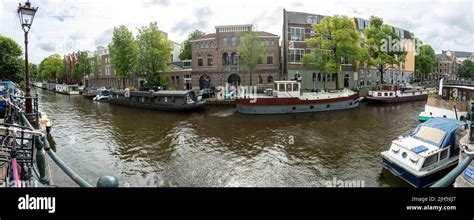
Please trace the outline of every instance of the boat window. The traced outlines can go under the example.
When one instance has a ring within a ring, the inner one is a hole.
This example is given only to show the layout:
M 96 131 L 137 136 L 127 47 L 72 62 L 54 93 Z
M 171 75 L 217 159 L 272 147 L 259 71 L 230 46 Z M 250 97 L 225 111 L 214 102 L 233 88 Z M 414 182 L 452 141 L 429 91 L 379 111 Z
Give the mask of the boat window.
M 285 84 L 286 86 L 286 90 L 287 92 L 291 92 L 292 91 L 291 84 Z
M 389 93 L 389 96 L 393 96 L 393 93 Z
M 377 92 L 377 96 L 382 96 L 382 93 L 379 92 L 378 94 Z
M 285 90 L 285 84 L 278 84 L 279 86 L 279 90 L 280 92 L 284 92 Z
M 436 145 L 440 144 L 441 140 L 442 140 L 446 133 L 446 132 L 440 129 L 430 127 L 422 126 L 414 136 L 415 136 L 422 139 L 436 144 Z
M 441 152 L 440 153 L 440 160 L 439 158 L 440 161 L 446 159 L 448 156 L 448 150 L 450 149 L 446 149 Z
M 427 167 L 437 162 L 438 160 L 438 154 L 434 154 L 436 155 L 433 155 L 425 159 L 425 161 L 423 165 L 423 168 Z
M 384 96 L 388 96 L 388 93 L 384 93 Z
M 298 85 L 299 84 L 293 84 L 293 91 L 298 91 L 299 90 Z

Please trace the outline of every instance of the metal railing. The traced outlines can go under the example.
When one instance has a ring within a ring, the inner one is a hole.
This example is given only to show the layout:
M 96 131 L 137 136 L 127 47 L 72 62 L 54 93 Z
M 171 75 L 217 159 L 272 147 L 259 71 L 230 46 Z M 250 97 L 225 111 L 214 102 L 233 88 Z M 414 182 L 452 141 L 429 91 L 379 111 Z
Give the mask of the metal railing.
M 51 182 L 47 174 L 47 161 L 45 152 L 65 174 L 79 186 L 82 187 L 93 187 L 93 185 L 88 182 L 67 165 L 50 147 L 46 134 L 40 137 L 36 135 L 34 141 L 36 149 L 36 156 L 34 166 L 34 172 L 38 175 L 40 183 L 47 185 Z M 32 113 L 35 117 L 35 126 L 32 125 L 28 119 L 27 114 L 22 108 L 24 106 L 14 103 L 10 100 L 9 104 L 15 109 L 14 114 L 19 114 L 19 122 L 25 127 L 32 130 L 36 130 L 39 129 L 39 119 L 40 115 L 38 109 L 38 94 L 34 97 L 11 97 L 13 98 L 17 98 L 18 100 L 30 98 L 34 100 L 34 112 Z M 99 180 L 97 183 L 97 187 L 118 187 L 119 183 L 116 177 L 106 175 L 99 178 Z
M 436 188 L 442 187 L 446 187 L 453 183 L 457 177 L 461 175 L 463 171 L 467 168 L 474 158 L 474 152 L 469 151 L 466 146 L 463 146 L 463 151 L 466 155 L 466 157 L 459 163 L 457 167 L 456 167 L 444 177 L 431 186 L 431 187 Z

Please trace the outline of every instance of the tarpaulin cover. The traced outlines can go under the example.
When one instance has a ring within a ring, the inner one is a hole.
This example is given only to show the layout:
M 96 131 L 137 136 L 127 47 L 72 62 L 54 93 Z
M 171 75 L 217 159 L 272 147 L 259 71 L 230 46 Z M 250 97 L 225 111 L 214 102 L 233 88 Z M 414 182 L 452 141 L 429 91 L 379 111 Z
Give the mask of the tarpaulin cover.
M 410 136 L 417 139 L 434 145 L 440 148 L 444 148 L 454 144 L 455 139 L 456 135 L 456 131 L 460 128 L 465 126 L 467 124 L 464 122 L 453 119 L 450 119 L 438 117 L 436 118 L 432 118 L 421 124 L 417 126 L 417 128 L 412 132 Z M 424 138 L 416 134 L 424 127 L 428 127 L 438 129 L 444 131 L 439 133 L 445 133 L 440 136 L 435 138 L 439 140 L 437 144 L 431 140 Z

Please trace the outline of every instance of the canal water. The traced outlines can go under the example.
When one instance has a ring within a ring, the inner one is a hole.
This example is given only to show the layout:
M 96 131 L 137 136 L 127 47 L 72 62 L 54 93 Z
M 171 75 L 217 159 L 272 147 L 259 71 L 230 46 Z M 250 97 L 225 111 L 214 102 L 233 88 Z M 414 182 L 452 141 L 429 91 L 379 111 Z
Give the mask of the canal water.
M 418 125 L 417 115 L 424 109 L 424 101 L 391 105 L 374 106 L 363 103 L 359 108 L 341 111 L 287 115 L 244 115 L 239 113 L 232 107 L 206 107 L 203 111 L 190 113 L 177 113 L 156 111 L 94 102 L 79 96 L 67 96 L 44 90 L 34 89 L 40 98 L 40 109 L 48 114 L 55 124 L 52 130 L 52 134 L 57 154 L 78 173 L 94 185 L 100 176 L 110 174 L 119 178 L 121 186 L 142 187 L 190 186 L 215 187 L 287 187 L 303 187 L 324 186 L 325 181 L 343 180 L 350 181 L 363 181 L 364 186 L 375 187 L 404 187 L 409 186 L 386 171 L 382 171 L 380 152 L 389 148 L 390 142 L 401 135 L 406 135 Z M 77 186 L 52 163 L 51 166 L 55 186 Z

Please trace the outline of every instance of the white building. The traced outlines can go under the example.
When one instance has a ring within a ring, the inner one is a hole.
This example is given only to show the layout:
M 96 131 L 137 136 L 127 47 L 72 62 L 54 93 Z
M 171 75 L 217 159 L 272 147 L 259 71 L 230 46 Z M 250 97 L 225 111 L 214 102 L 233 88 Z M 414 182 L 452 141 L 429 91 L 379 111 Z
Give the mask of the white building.
M 172 45 L 173 45 L 173 49 L 171 53 L 172 62 L 175 62 L 180 61 L 179 56 L 179 55 L 181 51 L 181 44 L 177 43 L 173 41 L 171 41 Z

